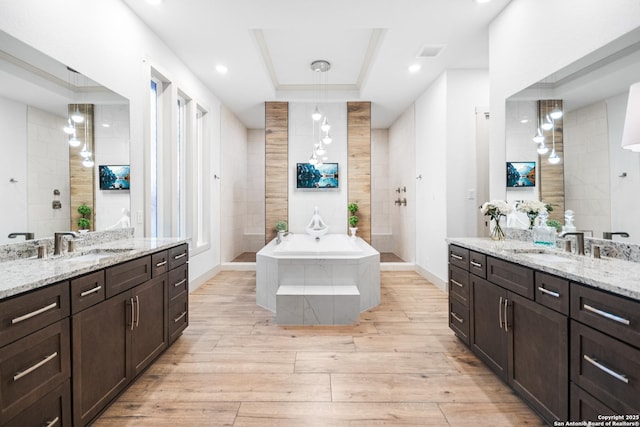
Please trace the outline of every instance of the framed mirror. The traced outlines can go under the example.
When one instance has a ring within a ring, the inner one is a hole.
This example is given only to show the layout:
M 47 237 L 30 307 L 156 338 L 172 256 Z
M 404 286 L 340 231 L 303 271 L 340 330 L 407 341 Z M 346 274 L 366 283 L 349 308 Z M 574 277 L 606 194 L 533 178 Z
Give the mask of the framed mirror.
M 0 227 L 0 244 L 17 242 L 26 239 L 51 237 L 55 231 L 76 230 L 72 223 L 72 194 L 76 187 L 74 180 L 80 180 L 73 171 L 74 152 L 70 152 L 69 135 L 62 129 L 69 124 L 71 105 L 92 106 L 91 137 L 88 136 L 89 130 L 79 132 L 77 138 L 88 143 L 94 165 L 87 169 L 94 179 L 87 193 L 80 196 L 93 206 L 91 230 L 104 230 L 116 225 L 124 210 L 130 210 L 129 191 L 100 191 L 99 165 L 129 165 L 129 103 L 127 99 L 94 81 L 89 77 L 36 50 L 3 32 L 0 32 L 0 132 L 0 149 L 3 155 L 0 161 L 0 198 L 6 207 Z

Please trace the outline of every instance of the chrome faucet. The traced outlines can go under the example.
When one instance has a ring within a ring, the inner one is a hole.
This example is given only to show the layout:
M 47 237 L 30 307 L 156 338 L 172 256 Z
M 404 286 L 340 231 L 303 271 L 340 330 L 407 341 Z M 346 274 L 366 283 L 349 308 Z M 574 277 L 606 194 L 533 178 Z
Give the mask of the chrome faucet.
M 572 235 L 576 236 L 576 244 L 577 248 L 576 248 L 578 255 L 584 255 L 584 233 L 582 232 L 565 232 L 560 234 L 560 237 L 564 237 L 567 236 Z
M 629 236 L 630 235 L 626 232 L 603 232 L 603 239 L 612 240 L 613 235 L 619 235 L 619 236 L 628 238 Z
M 54 235 L 54 251 L 53 255 L 60 255 L 62 252 L 62 244 L 63 236 L 68 235 L 75 237 L 77 237 L 80 235 L 78 233 L 71 231 L 67 231 L 69 232 L 55 232 Z

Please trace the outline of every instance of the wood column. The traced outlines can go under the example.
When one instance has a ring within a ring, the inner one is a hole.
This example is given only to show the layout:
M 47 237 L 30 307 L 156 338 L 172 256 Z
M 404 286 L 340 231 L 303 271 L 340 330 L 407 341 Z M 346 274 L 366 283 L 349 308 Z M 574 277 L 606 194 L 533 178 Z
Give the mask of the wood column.
M 281 220 L 288 221 L 288 102 L 265 102 L 265 164 L 267 168 L 265 175 L 265 245 L 276 237 L 275 224 Z
M 78 110 L 85 118 L 84 122 L 75 124 L 77 138 L 82 142 L 78 147 L 69 147 L 70 196 L 70 226 L 69 230 L 78 230 L 77 220 L 81 217 L 77 210 L 80 205 L 84 204 L 91 208 L 92 212 L 89 219 L 91 223 L 90 230 L 95 231 L 95 169 L 96 166 L 88 168 L 82 165 L 83 158 L 79 154 L 86 142 L 88 150 L 92 152 L 92 157 L 95 161 L 94 124 L 94 104 L 69 104 L 68 109 L 69 115 Z
M 357 235 L 371 244 L 371 102 L 347 102 L 347 127 L 348 163 L 348 203 L 356 202 L 359 207 L 358 215 L 359 219 Z
M 539 188 L 541 202 L 552 204 L 553 210 L 549 215 L 549 219 L 554 219 L 564 223 L 565 200 L 564 185 L 564 162 L 563 139 L 563 117 L 554 121 L 554 130 L 542 131 L 545 138 L 545 143 L 549 150 L 548 154 L 540 155 L 538 159 L 540 181 Z M 538 103 L 538 113 L 542 120 L 545 120 L 546 115 L 554 109 L 556 105 L 563 111 L 562 100 L 540 100 Z M 548 158 L 551 153 L 554 139 L 556 153 L 561 159 L 559 163 L 554 165 L 548 162 Z

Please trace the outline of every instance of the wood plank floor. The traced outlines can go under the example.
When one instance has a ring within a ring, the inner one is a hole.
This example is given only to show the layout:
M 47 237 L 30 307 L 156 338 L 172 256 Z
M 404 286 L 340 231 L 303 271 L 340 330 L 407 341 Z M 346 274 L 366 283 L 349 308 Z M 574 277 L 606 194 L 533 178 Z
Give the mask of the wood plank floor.
M 96 422 L 96 426 L 359 426 L 504 426 L 543 425 L 542 421 L 523 402 L 460 343 L 447 326 L 447 295 L 413 272 L 381 272 L 382 304 L 374 309 L 361 314 L 359 324 L 354 326 L 284 327 L 274 325 L 272 313 L 255 305 L 255 272 L 221 272 L 190 295 L 190 325 L 181 338 L 145 372 Z

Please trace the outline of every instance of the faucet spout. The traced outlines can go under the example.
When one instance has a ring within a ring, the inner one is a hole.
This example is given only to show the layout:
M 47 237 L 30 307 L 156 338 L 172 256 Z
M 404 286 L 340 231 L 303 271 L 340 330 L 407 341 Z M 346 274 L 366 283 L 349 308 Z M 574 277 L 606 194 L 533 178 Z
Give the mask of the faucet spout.
M 54 256 L 56 255 L 60 255 L 62 252 L 62 244 L 63 236 L 68 235 L 74 237 L 74 238 L 79 236 L 79 234 L 73 231 L 68 231 L 66 232 L 55 232 L 54 235 Z
M 584 232 L 565 232 L 560 234 L 560 238 L 561 237 L 571 236 L 570 235 L 576 236 L 576 244 L 577 248 L 576 248 L 578 255 L 584 255 Z
M 603 232 L 603 239 L 612 240 L 612 239 L 614 235 L 618 235 L 621 237 L 629 238 L 629 234 L 626 232 Z
M 25 238 L 25 240 L 30 240 L 34 239 L 34 233 L 30 232 L 13 232 L 8 235 L 8 238 L 15 238 L 18 236 L 24 236 Z

